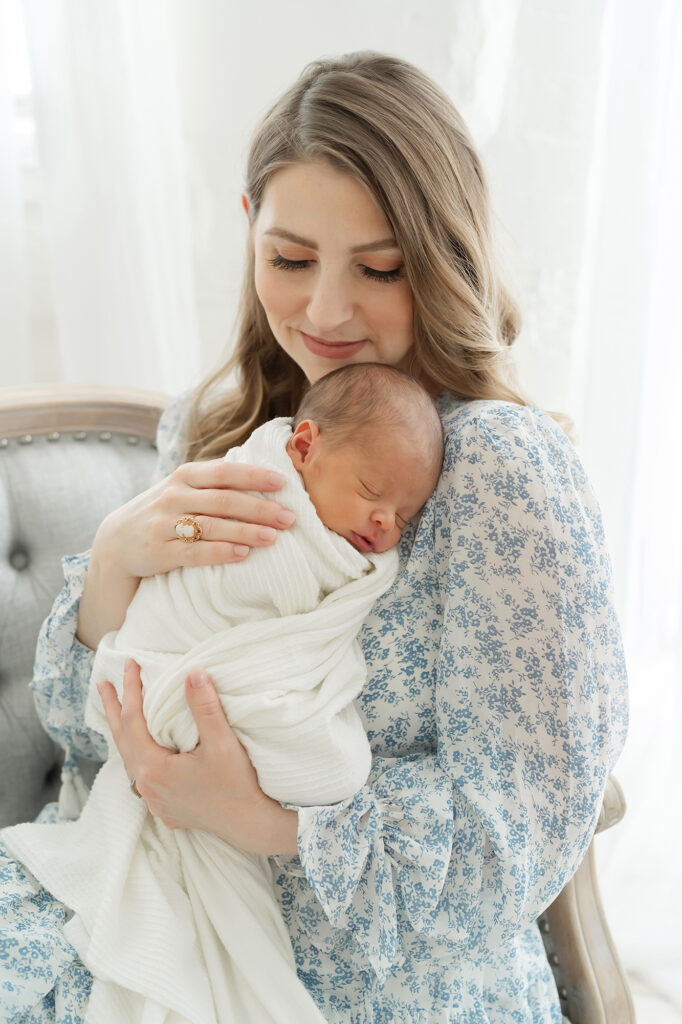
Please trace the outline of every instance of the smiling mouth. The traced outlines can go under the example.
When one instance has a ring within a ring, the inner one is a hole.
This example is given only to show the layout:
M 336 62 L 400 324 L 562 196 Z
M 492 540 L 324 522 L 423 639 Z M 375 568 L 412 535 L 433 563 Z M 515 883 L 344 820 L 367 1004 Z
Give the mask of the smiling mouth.
M 306 347 L 315 354 L 338 358 L 354 354 L 359 351 L 366 344 L 368 339 L 362 339 L 351 341 L 341 341 L 333 342 L 310 335 L 305 332 L 300 331 L 302 339 Z
M 320 344 L 327 345 L 331 347 L 347 345 L 353 345 L 362 343 L 367 340 L 366 338 L 347 340 L 333 341 L 308 334 L 305 332 L 301 331 L 307 338 Z

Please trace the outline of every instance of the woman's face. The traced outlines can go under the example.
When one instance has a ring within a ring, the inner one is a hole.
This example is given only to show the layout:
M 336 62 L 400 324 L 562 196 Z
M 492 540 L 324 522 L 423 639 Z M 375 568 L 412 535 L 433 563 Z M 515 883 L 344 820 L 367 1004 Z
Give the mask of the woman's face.
M 413 342 L 412 297 L 402 266 L 402 257 L 385 217 L 368 191 L 356 180 L 324 163 L 304 163 L 287 166 L 274 174 L 267 185 L 255 225 L 255 287 L 276 340 L 313 382 L 332 370 L 348 363 L 373 362 L 403 366 Z

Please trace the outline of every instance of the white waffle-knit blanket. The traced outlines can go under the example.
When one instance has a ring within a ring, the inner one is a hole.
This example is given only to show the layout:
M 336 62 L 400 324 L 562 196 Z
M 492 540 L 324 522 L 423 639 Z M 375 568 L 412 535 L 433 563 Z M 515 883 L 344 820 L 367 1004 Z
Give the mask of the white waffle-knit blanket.
M 4 830 L 6 845 L 52 893 L 74 912 L 64 931 L 95 978 L 86 1019 L 89 1024 L 289 1024 L 320 1024 L 321 1016 L 297 976 L 289 938 L 274 896 L 268 858 L 239 851 L 207 832 L 167 829 L 131 791 L 121 760 L 111 738 L 94 683 L 109 678 L 121 693 L 124 659 L 129 655 L 139 661 L 144 689 L 144 711 L 149 730 L 158 742 L 181 751 L 194 748 L 199 737 L 184 697 L 184 678 L 191 667 L 204 667 L 213 677 L 229 721 L 249 753 L 265 792 L 284 803 L 316 805 L 334 803 L 355 793 L 366 780 L 371 760 L 368 742 L 353 702 L 365 680 L 365 665 L 356 637 L 371 604 L 389 587 L 397 569 L 397 552 L 365 556 L 321 523 L 285 450 L 291 421 L 279 418 L 257 429 L 245 445 L 228 453 L 228 461 L 267 466 L 283 474 L 286 487 L 270 497 L 295 510 L 297 524 L 280 534 L 272 547 L 253 550 L 244 562 L 228 566 L 181 569 L 142 581 L 120 631 L 104 636 L 96 655 L 85 722 L 108 736 L 111 756 L 97 776 L 84 809 L 77 821 L 51 825 L 28 823 Z

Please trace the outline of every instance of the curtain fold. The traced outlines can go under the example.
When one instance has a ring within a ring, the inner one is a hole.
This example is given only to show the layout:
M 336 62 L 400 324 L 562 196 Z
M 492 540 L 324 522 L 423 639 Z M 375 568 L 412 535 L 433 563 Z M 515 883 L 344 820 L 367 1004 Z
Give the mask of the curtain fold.
M 57 329 L 61 377 L 71 382 L 126 384 L 173 392 L 183 389 L 199 373 L 199 352 L 193 291 L 190 228 L 183 145 L 167 4 L 163 0 L 90 2 L 86 0 L 24 0 L 44 188 L 44 209 L 51 297 Z
M 651 188 L 643 199 L 650 234 L 647 254 L 629 246 L 626 236 L 621 243 L 641 276 L 646 305 L 638 347 L 641 354 L 639 415 L 631 444 L 634 458 L 633 489 L 628 496 L 630 524 L 627 590 L 623 620 L 631 685 L 631 720 L 629 736 L 617 773 L 626 793 L 628 812 L 618 827 L 597 839 L 597 859 L 606 909 L 625 966 L 682 1009 L 682 858 L 679 851 L 682 834 L 682 800 L 678 781 L 682 773 L 682 451 L 679 412 L 682 375 L 682 258 L 679 251 L 682 229 L 682 9 L 676 0 L 663 0 L 655 6 L 655 18 L 650 35 L 653 97 L 648 111 L 652 131 L 646 153 L 651 168 Z M 642 62 L 642 36 L 632 39 L 631 59 Z M 632 149 L 642 146 L 642 138 L 631 132 Z M 630 296 L 620 296 L 626 315 Z
M 32 381 L 32 362 L 29 341 L 28 311 L 29 293 L 24 242 L 20 157 L 15 126 L 16 122 L 16 109 L 10 80 L 11 58 L 10 48 L 16 32 L 16 20 L 10 7 L 4 0 L 0 0 L 0 337 L 3 341 L 0 353 L 0 385 L 26 385 Z

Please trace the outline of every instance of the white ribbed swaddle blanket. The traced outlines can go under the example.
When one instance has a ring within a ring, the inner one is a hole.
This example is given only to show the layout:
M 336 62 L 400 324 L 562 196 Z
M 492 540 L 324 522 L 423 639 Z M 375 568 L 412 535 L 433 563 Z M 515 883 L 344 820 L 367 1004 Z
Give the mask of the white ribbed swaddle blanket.
M 64 931 L 95 979 L 85 1020 L 99 1024 L 320 1024 L 322 1018 L 297 976 L 290 941 L 275 898 L 268 858 L 239 851 L 209 833 L 197 830 L 169 830 L 131 791 L 121 760 L 111 738 L 95 683 L 109 678 L 121 693 L 124 661 L 128 655 L 139 661 L 144 689 L 144 712 L 150 732 L 159 743 L 180 750 L 193 749 L 199 737 L 184 697 L 184 679 L 190 668 L 204 667 L 213 678 L 229 720 L 255 766 L 264 792 L 286 804 L 325 805 L 349 797 L 363 785 L 371 764 L 370 748 L 353 702 L 365 680 L 365 666 L 356 636 L 373 602 L 390 586 L 397 569 L 397 551 L 367 557 L 322 525 L 284 448 L 292 430 L 288 419 L 266 423 L 225 459 L 272 468 L 285 476 L 286 486 L 270 497 L 293 509 L 298 519 L 270 548 L 254 549 L 244 562 L 227 566 L 181 569 L 142 581 L 121 629 L 104 637 L 96 655 L 85 719 L 110 739 L 110 757 L 97 776 L 82 813 L 76 821 L 54 824 L 23 823 L 2 832 L 9 850 L 73 913 Z

